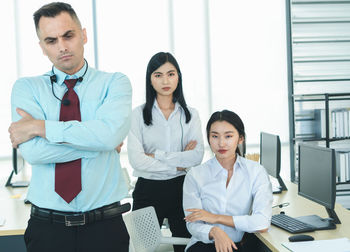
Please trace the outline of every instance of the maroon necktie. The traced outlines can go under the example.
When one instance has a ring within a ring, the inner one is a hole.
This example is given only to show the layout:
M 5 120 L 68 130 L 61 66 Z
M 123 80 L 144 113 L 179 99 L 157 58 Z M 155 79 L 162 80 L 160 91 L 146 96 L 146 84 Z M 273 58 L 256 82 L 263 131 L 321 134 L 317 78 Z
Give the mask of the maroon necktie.
M 55 191 L 69 204 L 77 195 L 81 190 L 81 158 L 73 161 L 62 163 L 56 163 L 55 172 Z M 59 121 L 69 121 L 74 120 L 81 121 L 79 98 L 73 88 L 77 82 L 77 79 L 64 80 L 64 82 L 69 90 L 64 94 L 61 104 L 60 116 Z

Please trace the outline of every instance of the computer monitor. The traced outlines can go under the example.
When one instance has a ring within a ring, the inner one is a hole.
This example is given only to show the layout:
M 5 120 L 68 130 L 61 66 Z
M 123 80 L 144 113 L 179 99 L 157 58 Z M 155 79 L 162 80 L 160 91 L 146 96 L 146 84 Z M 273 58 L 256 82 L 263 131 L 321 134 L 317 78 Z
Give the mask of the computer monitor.
M 28 181 L 19 181 L 11 182 L 12 178 L 14 174 L 18 174 L 24 167 L 25 165 L 25 161 L 22 156 L 17 149 L 13 148 L 12 153 L 12 166 L 13 168 L 9 177 L 6 183 L 6 186 L 9 187 L 26 187 L 30 184 L 29 183 Z
M 336 197 L 336 172 L 335 153 L 334 149 L 309 144 L 301 143 L 298 148 L 299 157 L 298 162 L 299 179 L 298 182 L 298 194 L 325 207 L 329 217 L 324 219 L 316 215 L 297 217 L 302 221 L 314 226 L 319 230 L 326 229 L 334 229 L 336 228 L 335 224 L 339 224 L 341 223 L 334 209 Z
M 287 188 L 280 176 L 281 160 L 281 145 L 280 140 L 278 135 L 268 134 L 270 133 L 260 132 L 260 163 L 272 177 L 276 178 L 279 184 L 279 187 L 273 187 L 273 193 L 280 193 L 285 190 L 287 190 Z

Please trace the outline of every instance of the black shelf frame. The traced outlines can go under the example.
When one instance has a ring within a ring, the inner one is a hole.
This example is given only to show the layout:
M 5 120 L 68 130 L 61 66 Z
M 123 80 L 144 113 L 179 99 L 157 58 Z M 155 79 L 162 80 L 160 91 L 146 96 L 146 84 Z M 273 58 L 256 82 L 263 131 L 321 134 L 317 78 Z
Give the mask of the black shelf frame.
M 330 112 L 329 103 L 333 101 L 343 101 L 350 100 L 350 93 L 317 93 L 315 94 L 302 94 L 292 95 L 294 102 L 292 105 L 293 107 L 293 112 L 291 120 L 293 120 L 293 127 L 291 130 L 293 134 L 291 140 L 290 145 L 291 161 L 290 159 L 291 167 L 291 178 L 293 177 L 292 182 L 296 182 L 295 173 L 295 156 L 296 154 L 294 149 L 296 142 L 301 141 L 301 142 L 314 141 L 325 141 L 326 147 L 329 148 L 331 142 L 346 140 L 350 140 L 350 136 L 342 137 L 334 137 L 330 138 L 329 134 L 330 130 L 330 120 L 329 116 Z M 307 137 L 295 137 L 295 132 L 294 121 L 295 123 L 294 104 L 298 102 L 324 102 L 325 116 L 325 129 L 326 137 L 321 138 Z M 337 182 L 337 185 L 346 184 L 350 184 L 350 180 L 346 182 Z M 337 192 L 344 191 L 350 191 L 350 189 L 337 189 Z
M 350 139 L 350 136 L 344 137 L 336 137 L 330 138 L 329 133 L 329 111 L 330 113 L 329 106 L 329 102 L 334 101 L 339 101 L 350 100 L 350 93 L 319 93 L 315 94 L 301 94 L 293 95 L 294 101 L 294 103 L 299 102 L 320 102 L 318 101 L 324 102 L 326 125 L 326 136 L 325 138 L 295 137 L 295 133 L 294 131 L 293 140 L 293 146 L 297 140 L 304 141 L 325 141 L 326 143 L 326 147 L 329 148 L 330 146 L 330 142 L 337 141 L 346 140 Z M 302 99 L 305 97 L 309 97 L 310 98 Z M 323 97 L 324 98 L 320 98 L 318 97 Z M 293 112 L 293 116 L 294 118 L 294 114 Z

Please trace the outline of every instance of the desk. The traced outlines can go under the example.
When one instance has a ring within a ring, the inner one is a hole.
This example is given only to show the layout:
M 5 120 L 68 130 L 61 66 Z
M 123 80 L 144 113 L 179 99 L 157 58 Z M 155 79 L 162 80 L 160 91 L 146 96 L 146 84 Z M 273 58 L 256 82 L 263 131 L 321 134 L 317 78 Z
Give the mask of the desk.
M 29 218 L 30 214 L 30 204 L 24 204 L 23 196 L 25 195 L 27 188 L 6 188 L 1 190 L 0 197 L 0 216 L 6 219 L 5 225 L 0 227 L 0 236 L 19 235 L 23 235 L 25 230 L 27 226 L 27 222 Z M 17 198 L 20 194 L 21 198 Z
M 329 217 L 324 207 L 303 197 L 298 195 L 298 190 L 297 185 L 287 181 L 285 183 L 288 189 L 289 190 L 279 194 L 274 195 L 273 205 L 289 202 L 289 206 L 281 208 L 273 208 L 273 214 L 277 214 L 281 211 L 284 211 L 288 215 L 292 217 L 296 217 L 315 214 L 323 218 Z M 317 240 L 335 239 L 336 238 L 345 237 L 350 238 L 350 211 L 336 203 L 335 210 L 342 224 L 337 224 L 337 228 L 333 230 L 326 230 L 304 233 L 311 235 Z M 265 233 L 257 233 L 256 236 L 272 251 L 289 251 L 280 244 L 284 242 L 288 242 L 288 237 L 293 234 L 271 225 L 269 231 Z
M 5 225 L 0 227 L 0 251 L 8 252 L 17 252 L 26 251 L 24 242 L 23 235 L 27 226 L 27 222 L 29 218 L 30 214 L 30 204 L 24 204 L 23 198 L 26 192 L 27 188 L 5 188 L 0 189 L 0 216 L 6 219 Z M 0 186 L 3 187 L 3 184 Z M 16 197 L 21 196 L 18 198 Z
M 5 176 L 10 174 L 12 168 L 11 163 L 2 162 L 0 166 L 3 175 L 0 179 L 0 216 L 6 220 L 4 226 L 0 226 L 0 252 L 13 252 L 26 251 L 24 242 L 23 235 L 27 226 L 27 222 L 30 216 L 30 204 L 24 204 L 24 197 L 26 196 L 27 188 L 18 188 L 4 187 L 7 179 Z M 15 178 L 16 180 L 20 180 L 28 178 L 30 174 L 27 174 L 24 169 L 22 173 Z
M 26 228 L 30 213 L 30 205 L 24 204 L 23 197 L 26 192 L 27 188 L 4 188 L 5 180 L 0 180 L 0 216 L 7 218 L 4 226 L 0 227 L 0 252 L 15 251 L 26 251 L 11 247 L 11 250 L 3 250 L 4 246 L 18 246 L 18 240 L 24 245 L 23 236 Z M 327 213 L 324 207 L 302 197 L 297 194 L 297 185 L 287 181 L 285 183 L 289 190 L 280 194 L 275 194 L 273 205 L 289 202 L 290 205 L 281 209 L 277 208 L 273 208 L 273 214 L 278 214 L 282 209 L 288 215 L 295 217 L 316 214 L 322 217 L 328 217 Z M 346 237 L 350 238 L 350 211 L 337 204 L 336 205 L 335 210 L 342 224 L 338 224 L 336 230 L 327 230 L 311 232 L 306 233 L 313 236 L 317 240 L 333 239 L 335 238 Z M 256 236 L 272 251 L 290 251 L 281 245 L 282 242 L 287 242 L 288 238 L 291 234 L 272 225 L 267 233 L 257 233 Z M 22 197 L 17 199 L 12 198 L 16 195 L 22 195 Z

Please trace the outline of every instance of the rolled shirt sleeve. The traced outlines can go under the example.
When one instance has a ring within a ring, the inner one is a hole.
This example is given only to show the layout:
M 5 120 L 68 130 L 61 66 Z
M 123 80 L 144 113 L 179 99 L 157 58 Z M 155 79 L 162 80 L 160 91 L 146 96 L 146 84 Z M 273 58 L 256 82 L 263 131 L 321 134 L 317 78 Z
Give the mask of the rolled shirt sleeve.
M 186 209 L 196 208 L 203 209 L 203 208 L 200 196 L 200 191 L 197 183 L 193 175 L 192 170 L 190 170 L 186 176 L 184 181 L 183 190 L 183 207 L 185 215 L 186 216 L 190 214 L 190 212 L 187 212 Z M 187 222 L 186 225 L 188 230 L 194 238 L 205 243 L 213 242 L 209 238 L 209 233 L 213 225 L 202 221 L 198 221 L 196 222 Z
M 267 174 L 261 167 L 256 180 L 253 183 L 252 192 L 253 200 L 252 209 L 252 213 L 248 215 L 234 216 L 233 217 L 235 228 L 242 231 L 251 233 L 268 228 L 271 222 L 272 208 L 273 197 L 272 194 L 272 187 Z

